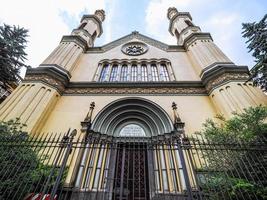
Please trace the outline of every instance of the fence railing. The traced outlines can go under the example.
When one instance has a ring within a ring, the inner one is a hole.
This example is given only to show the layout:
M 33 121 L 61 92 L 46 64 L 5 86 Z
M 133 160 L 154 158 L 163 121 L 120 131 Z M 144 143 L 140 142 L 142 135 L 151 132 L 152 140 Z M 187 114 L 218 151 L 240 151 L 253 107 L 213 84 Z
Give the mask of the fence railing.
M 0 139 L 0 200 L 13 200 L 54 199 L 58 200 L 123 199 L 135 200 L 150 199 L 207 199 L 211 200 L 220 199 L 233 200 L 246 199 L 266 199 L 267 193 L 267 148 L 265 140 L 247 143 L 243 143 L 235 141 L 215 143 L 199 137 L 191 138 L 180 137 L 172 134 L 150 138 L 129 138 L 123 137 L 119 138 L 98 134 L 92 134 L 85 138 L 75 138 L 75 131 L 70 131 L 65 134 L 46 134 L 46 136 L 31 138 L 25 135 L 21 135 L 14 137 L 5 137 Z

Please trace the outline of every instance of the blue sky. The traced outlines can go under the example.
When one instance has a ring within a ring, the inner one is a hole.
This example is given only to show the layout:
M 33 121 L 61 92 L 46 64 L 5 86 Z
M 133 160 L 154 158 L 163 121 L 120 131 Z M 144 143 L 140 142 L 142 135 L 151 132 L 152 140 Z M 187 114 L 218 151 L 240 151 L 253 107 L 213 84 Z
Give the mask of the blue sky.
M 226 54 L 229 58 L 239 65 L 244 65 L 253 66 L 253 59 L 247 51 L 245 40 L 241 35 L 241 22 L 251 22 L 260 20 L 267 11 L 267 0 L 163 0 L 74 0 L 27 0 L 23 1 L 19 0 L 0 0 L 1 5 L 0 10 L 0 23 L 17 24 L 29 29 L 29 41 L 27 50 L 28 56 L 28 64 L 37 67 L 59 43 L 62 36 L 70 34 L 71 30 L 77 27 L 82 14 L 92 14 L 97 9 L 104 9 L 106 13 L 106 18 L 103 24 L 103 35 L 95 41 L 95 46 L 100 46 L 130 33 L 135 30 L 143 34 L 168 44 L 175 45 L 177 40 L 168 32 L 169 21 L 166 16 L 168 7 L 175 7 L 180 11 L 187 11 L 191 13 L 194 24 L 200 26 L 203 32 L 210 32 L 215 42 Z

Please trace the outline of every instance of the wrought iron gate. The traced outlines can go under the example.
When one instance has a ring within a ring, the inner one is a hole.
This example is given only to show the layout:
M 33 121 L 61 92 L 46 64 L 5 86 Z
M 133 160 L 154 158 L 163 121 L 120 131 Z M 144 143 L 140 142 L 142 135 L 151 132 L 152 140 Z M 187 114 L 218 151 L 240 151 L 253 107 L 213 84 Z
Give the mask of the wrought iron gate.
M 74 132 L 60 136 L 55 134 L 44 137 L 30 138 L 22 135 L 14 137 L 1 138 L 0 145 L 0 200 L 52 200 L 89 200 L 93 199 L 106 200 L 126 200 L 164 199 L 168 200 L 193 199 L 201 199 L 250 200 L 255 199 L 262 200 L 266 197 L 267 177 L 267 151 L 266 147 L 267 141 L 263 138 L 255 143 L 225 142 L 216 144 L 201 138 L 182 138 L 172 133 L 152 138 L 119 138 L 95 133 L 86 138 L 74 140 Z
M 116 159 L 115 171 L 114 186 L 114 194 L 113 199 L 115 200 L 119 199 L 140 200 L 145 200 L 149 199 L 149 181 L 147 161 L 147 149 L 146 144 L 134 143 L 126 143 L 124 144 L 118 144 Z

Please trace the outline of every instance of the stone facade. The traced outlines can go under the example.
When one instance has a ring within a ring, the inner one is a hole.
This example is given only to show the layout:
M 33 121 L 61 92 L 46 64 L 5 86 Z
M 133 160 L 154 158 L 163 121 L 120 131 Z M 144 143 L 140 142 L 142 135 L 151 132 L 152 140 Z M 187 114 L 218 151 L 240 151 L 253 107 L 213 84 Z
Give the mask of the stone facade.
M 185 133 L 190 134 L 201 129 L 201 124 L 208 118 L 212 118 L 217 114 L 223 114 L 230 118 L 232 111 L 240 111 L 244 108 L 267 103 L 266 96 L 257 88 L 253 87 L 250 82 L 246 82 L 248 78 L 248 71 L 247 67 L 235 65 L 214 43 L 209 33 L 203 33 L 199 27 L 193 24 L 191 14 L 184 12 L 179 12 L 174 8 L 170 8 L 167 15 L 170 22 L 169 32 L 177 38 L 177 45 L 168 45 L 143 35 L 135 31 L 130 34 L 112 42 L 99 47 L 93 47 L 95 39 L 101 35 L 103 31 L 102 24 L 105 19 L 105 14 L 103 10 L 96 11 L 95 15 L 86 15 L 82 17 L 81 23 L 70 35 L 64 36 L 56 49 L 36 68 L 27 71 L 25 79 L 17 89 L 0 105 L 0 120 L 7 120 L 17 117 L 21 118 L 22 122 L 27 124 L 27 131 L 34 134 L 36 133 L 66 131 L 69 127 L 81 130 L 81 125 L 87 114 L 91 102 L 95 102 L 95 107 L 91 117 L 93 122 L 107 106 L 121 99 L 139 98 L 153 102 L 164 111 L 171 121 L 173 119 L 172 102 L 176 102 L 178 112 L 185 125 Z M 163 76 L 164 61 L 166 65 L 167 74 L 171 77 L 164 77 L 158 81 L 153 81 L 153 62 L 157 69 L 158 76 Z M 126 82 L 121 81 L 119 73 L 122 73 L 123 64 L 128 62 Z M 105 81 L 101 81 L 101 73 L 106 62 L 112 62 L 107 70 Z M 116 65 L 118 69 L 116 80 L 111 82 L 112 68 Z M 137 81 L 132 81 L 132 69 L 130 65 L 136 65 L 136 71 Z M 144 64 L 148 71 L 142 72 Z M 142 78 L 143 74 L 149 73 L 148 77 Z

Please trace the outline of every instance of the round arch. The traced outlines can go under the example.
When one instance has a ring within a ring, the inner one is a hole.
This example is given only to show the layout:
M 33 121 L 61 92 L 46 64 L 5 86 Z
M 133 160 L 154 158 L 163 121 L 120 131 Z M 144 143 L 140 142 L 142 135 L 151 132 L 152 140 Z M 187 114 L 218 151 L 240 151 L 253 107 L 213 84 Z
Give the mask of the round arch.
M 122 128 L 130 124 L 134 124 L 140 126 L 144 130 L 147 137 L 159 135 L 166 133 L 170 133 L 173 129 L 173 125 L 171 120 L 169 116 L 160 106 L 153 102 L 149 100 L 142 98 L 134 97 L 136 98 L 124 98 L 116 100 L 110 103 L 106 106 L 98 113 L 93 121 L 91 129 L 95 132 L 108 135 L 119 136 L 119 133 Z

